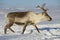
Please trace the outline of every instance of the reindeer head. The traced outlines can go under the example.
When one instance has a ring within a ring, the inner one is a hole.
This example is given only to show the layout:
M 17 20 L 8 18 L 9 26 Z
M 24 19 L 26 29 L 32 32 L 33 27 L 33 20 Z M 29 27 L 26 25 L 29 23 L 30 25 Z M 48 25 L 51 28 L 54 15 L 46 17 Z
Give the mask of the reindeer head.
M 47 10 L 49 10 L 44 8 L 45 4 L 45 3 L 41 6 L 38 5 L 37 8 L 41 8 L 43 11 L 41 15 L 43 16 L 41 16 L 43 20 L 46 20 L 51 21 L 53 19 L 47 14 Z

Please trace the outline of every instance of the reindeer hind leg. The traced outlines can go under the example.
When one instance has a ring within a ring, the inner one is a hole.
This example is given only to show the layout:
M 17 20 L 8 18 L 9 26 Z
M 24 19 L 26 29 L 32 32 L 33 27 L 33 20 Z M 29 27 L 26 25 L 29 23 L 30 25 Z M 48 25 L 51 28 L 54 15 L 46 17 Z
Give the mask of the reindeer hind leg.
M 10 28 L 13 24 L 14 23 L 9 23 L 5 26 L 4 31 L 5 35 L 7 31 L 7 29 L 8 29 L 12 31 L 13 32 L 15 31 Z
M 9 28 L 12 32 L 16 32 L 13 30 L 11 29 L 13 28 Z
M 6 25 L 4 29 L 4 34 L 6 34 L 7 29 Z

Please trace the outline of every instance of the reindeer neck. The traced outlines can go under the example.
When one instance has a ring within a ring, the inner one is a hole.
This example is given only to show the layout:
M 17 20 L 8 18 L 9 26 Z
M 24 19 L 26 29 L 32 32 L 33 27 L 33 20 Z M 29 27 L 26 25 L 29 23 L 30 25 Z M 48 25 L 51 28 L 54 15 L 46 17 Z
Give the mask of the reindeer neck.
M 35 23 L 41 22 L 42 20 L 42 14 L 40 13 L 36 15 L 35 20 L 34 18 Z

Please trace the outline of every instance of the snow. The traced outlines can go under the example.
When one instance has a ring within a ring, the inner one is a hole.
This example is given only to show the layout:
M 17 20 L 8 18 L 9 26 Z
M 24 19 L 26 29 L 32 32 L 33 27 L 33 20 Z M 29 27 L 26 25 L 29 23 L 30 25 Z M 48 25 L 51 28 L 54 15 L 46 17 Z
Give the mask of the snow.
M 13 25 L 12 27 L 15 31 L 15 33 L 12 33 L 9 29 L 8 32 L 9 33 L 5 34 L 3 32 L 3 28 L 4 27 L 0 26 L 0 40 L 60 40 L 60 24 L 49 24 L 45 25 L 37 25 L 39 29 L 40 33 L 37 32 L 35 28 L 31 25 L 27 26 L 26 30 L 24 34 L 21 34 L 23 26 Z M 53 26 L 52 27 L 52 25 L 53 25 Z M 48 26 L 49 26 L 49 27 L 48 28 Z M 29 27 L 30 27 L 30 28 L 29 29 Z
M 16 32 L 14 33 L 9 30 L 7 30 L 7 34 L 4 34 L 4 30 L 5 22 L 5 14 L 9 13 L 7 12 L 1 11 L 0 14 L 0 40 L 60 40 L 60 9 L 56 9 L 55 8 L 53 9 L 50 9 L 48 13 L 51 13 L 49 15 L 51 16 L 53 20 L 50 22 L 46 22 L 48 21 L 39 23 L 38 22 L 37 26 L 40 32 L 40 33 L 37 32 L 35 28 L 36 27 L 34 27 L 31 25 L 27 26 L 26 31 L 25 30 L 24 34 L 20 34 L 22 33 L 23 25 L 18 25 L 14 24 L 12 27 L 12 29 Z M 54 12 L 54 9 L 55 9 L 56 10 Z M 5 11 L 6 11 L 6 10 L 5 9 Z

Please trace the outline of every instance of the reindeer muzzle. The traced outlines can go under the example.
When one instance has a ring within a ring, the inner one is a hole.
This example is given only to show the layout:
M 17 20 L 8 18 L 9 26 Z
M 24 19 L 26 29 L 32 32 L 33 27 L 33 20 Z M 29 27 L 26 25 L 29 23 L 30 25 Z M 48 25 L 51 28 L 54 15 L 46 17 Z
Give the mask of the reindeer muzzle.
M 51 17 L 49 21 L 53 20 L 52 19 Z

